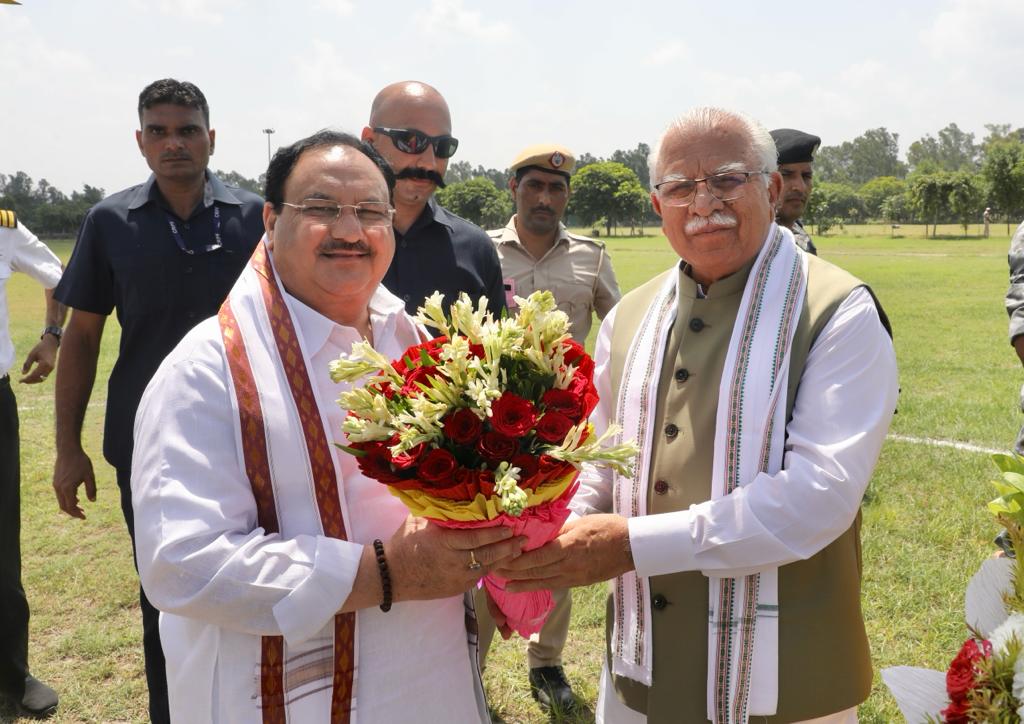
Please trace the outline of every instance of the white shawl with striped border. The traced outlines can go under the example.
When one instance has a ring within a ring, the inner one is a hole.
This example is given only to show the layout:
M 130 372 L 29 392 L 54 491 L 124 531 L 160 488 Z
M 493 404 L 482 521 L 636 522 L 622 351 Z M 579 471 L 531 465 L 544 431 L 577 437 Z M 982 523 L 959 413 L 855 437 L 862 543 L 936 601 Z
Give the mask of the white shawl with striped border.
M 718 499 L 753 480 L 759 472 L 775 473 L 782 467 L 790 349 L 806 290 L 807 260 L 788 230 L 772 224 L 746 283 L 730 341 L 721 379 L 714 450 L 711 499 Z M 778 692 L 778 603 L 777 568 L 738 578 L 710 578 L 707 716 L 716 723 L 746 722 L 748 715 L 771 715 L 776 711 Z M 615 476 L 614 511 L 627 517 L 646 515 L 656 395 L 666 345 L 678 309 L 677 274 L 669 274 L 634 337 L 626 360 L 615 413 L 623 428 L 622 439 L 635 439 L 640 449 L 633 479 Z M 612 636 L 612 673 L 652 685 L 651 615 L 649 581 L 630 572 L 614 581 L 615 615 Z

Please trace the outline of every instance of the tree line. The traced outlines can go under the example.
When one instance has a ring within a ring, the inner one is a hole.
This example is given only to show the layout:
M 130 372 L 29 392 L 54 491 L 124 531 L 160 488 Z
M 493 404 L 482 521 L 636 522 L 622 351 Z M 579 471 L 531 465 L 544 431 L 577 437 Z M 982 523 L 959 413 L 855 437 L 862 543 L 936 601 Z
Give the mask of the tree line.
M 966 235 L 969 224 L 980 222 L 984 208 L 991 207 L 993 220 L 1004 220 L 1008 230 L 1024 216 L 1024 128 L 1012 129 L 1010 124 L 986 124 L 986 136 L 978 143 L 974 135 L 951 123 L 933 135 L 929 134 L 910 144 L 904 162 L 899 156 L 899 135 L 881 127 L 868 130 L 851 141 L 819 148 L 815 161 L 815 183 L 805 221 L 816 225 L 820 235 L 836 224 L 874 222 L 893 224 L 923 223 L 935 226 L 940 223 L 960 223 Z M 606 235 L 619 227 L 632 229 L 658 223 L 647 196 L 651 181 L 647 163 L 650 147 L 642 142 L 633 149 L 615 151 L 606 159 L 585 152 L 578 156 L 568 211 L 570 225 L 604 227 Z M 104 197 L 103 189 L 87 185 L 68 196 L 42 179 L 37 182 L 21 170 L 9 176 L 0 173 L 0 208 L 13 208 L 36 234 L 55 235 L 74 234 L 88 208 Z M 438 200 L 447 208 L 487 229 L 503 226 L 515 210 L 508 190 L 509 170 L 490 168 L 461 160 L 451 163 L 446 176 L 447 186 L 438 192 Z M 264 178 L 250 179 L 234 171 L 216 172 L 223 181 L 262 194 Z

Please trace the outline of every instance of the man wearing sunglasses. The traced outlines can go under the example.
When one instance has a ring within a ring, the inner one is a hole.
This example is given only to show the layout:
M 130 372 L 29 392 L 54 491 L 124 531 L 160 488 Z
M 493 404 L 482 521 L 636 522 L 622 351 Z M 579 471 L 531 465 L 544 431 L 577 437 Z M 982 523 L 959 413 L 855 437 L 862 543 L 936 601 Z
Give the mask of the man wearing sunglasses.
M 774 223 L 773 209 L 782 188 L 774 143 L 765 128 L 745 115 L 714 108 L 697 108 L 673 123 L 651 149 L 652 203 L 677 261 L 668 270 L 624 296 L 603 322 L 597 341 L 595 383 L 601 400 L 592 417 L 596 434 L 615 422 L 642 446 L 632 477 L 585 469 L 572 507 L 581 517 L 569 521 L 554 541 L 498 569 L 513 591 L 579 585 L 615 578 L 609 607 L 608 652 L 597 708 L 599 720 L 617 724 L 670 721 L 851 723 L 872 688 L 872 668 L 860 603 L 860 503 L 884 441 L 897 397 L 895 353 L 880 309 L 862 281 L 798 248 L 789 230 Z
M 451 118 L 447 103 L 437 90 L 428 85 L 413 81 L 404 81 L 387 86 L 378 93 L 372 104 L 368 126 L 364 127 L 362 135 L 387 161 L 396 175 L 394 228 L 396 240 L 395 257 L 384 279 L 385 286 L 404 301 L 407 311 L 413 314 L 434 291 L 443 292 L 446 303 L 452 303 L 463 291 L 475 300 L 482 296 L 487 298 L 488 309 L 498 316 L 505 307 L 500 262 L 489 238 L 483 230 L 440 206 L 433 195 L 438 188 L 443 188 L 448 161 L 458 148 L 458 140 L 451 135 Z
M 137 145 L 153 174 L 146 182 L 111 195 L 91 209 L 83 222 L 67 271 L 55 291 L 55 297 L 72 309 L 58 365 L 56 392 L 57 455 L 53 483 L 60 509 L 73 517 L 86 518 L 77 495 L 82 484 L 90 501 L 96 500 L 96 479 L 92 463 L 81 442 L 82 425 L 95 379 L 101 340 L 107 316 L 115 309 L 121 328 L 119 354 L 109 379 L 103 442 L 104 457 L 115 467 L 123 511 L 134 546 L 134 527 L 129 485 L 132 453 L 132 426 L 142 392 L 164 357 L 194 325 L 215 313 L 262 234 L 262 200 L 256 195 L 224 184 L 206 168 L 214 149 L 215 131 L 209 127 L 209 107 L 201 91 L 191 83 L 164 78 L 147 86 L 139 95 Z M 153 722 L 168 722 L 166 680 L 158 630 L 158 614 L 140 588 L 147 681 L 150 694 L 150 716 Z

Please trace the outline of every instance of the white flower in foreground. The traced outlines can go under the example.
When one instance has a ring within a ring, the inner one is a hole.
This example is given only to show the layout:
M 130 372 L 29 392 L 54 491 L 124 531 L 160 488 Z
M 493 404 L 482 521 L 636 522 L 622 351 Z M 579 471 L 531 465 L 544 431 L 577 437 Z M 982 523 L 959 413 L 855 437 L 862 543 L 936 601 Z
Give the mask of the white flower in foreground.
M 442 306 L 444 295 L 436 291 L 426 299 L 423 306 L 419 307 L 414 318 L 416 321 L 428 327 L 432 327 L 439 330 L 443 335 L 452 337 L 452 331 Z
M 347 416 L 343 422 L 342 428 L 351 442 L 357 442 L 380 441 L 389 439 L 394 431 L 392 427 L 354 416 Z
M 527 501 L 527 494 L 518 485 L 521 470 L 517 467 L 511 467 L 508 462 L 501 462 L 495 472 L 495 490 L 500 496 L 502 509 L 509 514 L 517 517 L 521 515 Z
M 1014 637 L 1019 642 L 1024 642 L 1024 613 L 1012 613 L 1006 620 L 993 631 L 989 638 L 991 644 L 994 650 L 999 651 L 1005 651 L 1009 641 Z
M 336 360 L 330 363 L 329 370 L 332 381 L 336 383 L 343 381 L 351 382 L 359 379 L 372 372 L 377 372 L 381 373 L 400 385 L 403 379 L 393 368 L 389 359 L 376 350 L 367 341 L 361 341 L 353 344 L 349 354 L 343 354 Z

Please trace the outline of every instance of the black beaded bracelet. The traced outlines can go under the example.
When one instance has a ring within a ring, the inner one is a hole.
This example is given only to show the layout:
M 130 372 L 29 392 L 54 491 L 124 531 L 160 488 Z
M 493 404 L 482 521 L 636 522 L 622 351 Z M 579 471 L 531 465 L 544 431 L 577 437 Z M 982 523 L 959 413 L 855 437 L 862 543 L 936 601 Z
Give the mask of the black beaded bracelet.
M 380 606 L 381 611 L 387 612 L 391 609 L 392 603 L 392 590 L 389 570 L 385 555 L 383 542 L 379 539 L 374 539 L 373 544 L 378 568 L 381 578 L 383 594 L 383 601 Z

